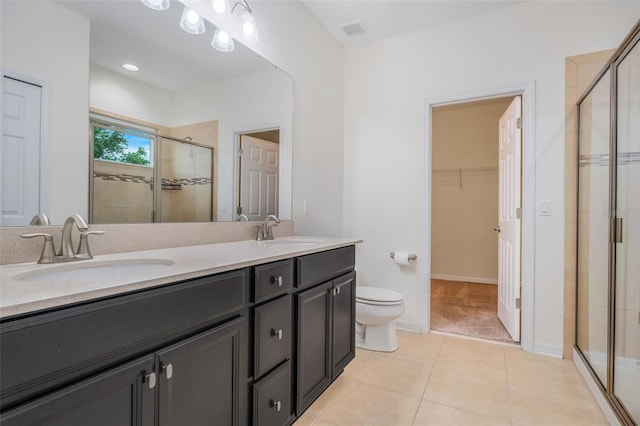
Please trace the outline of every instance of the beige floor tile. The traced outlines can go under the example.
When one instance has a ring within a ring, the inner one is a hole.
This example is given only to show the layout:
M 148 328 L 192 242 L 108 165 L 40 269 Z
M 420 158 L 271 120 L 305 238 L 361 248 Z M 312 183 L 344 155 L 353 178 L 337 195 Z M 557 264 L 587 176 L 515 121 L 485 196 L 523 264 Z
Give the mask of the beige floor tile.
M 489 417 L 509 421 L 509 410 L 507 388 L 506 382 L 493 380 L 480 376 L 454 370 L 436 371 L 432 373 L 423 398 L 425 400 L 469 411 Z M 477 353 L 478 361 L 482 355 Z
M 315 422 L 333 399 L 335 399 L 348 380 L 344 374 L 344 373 L 334 381 L 311 405 L 296 422 L 296 425 L 308 425 L 315 424 Z M 350 364 L 347 368 L 349 368 Z
M 511 412 L 511 420 L 514 425 L 552 425 L 556 426 L 593 425 L 607 425 L 607 422 L 593 398 L 588 400 L 565 393 L 552 392 L 552 388 L 545 390 L 541 390 L 514 384 L 509 384 L 509 393 Z
M 367 361 L 362 363 L 355 369 L 350 371 L 348 378 L 355 381 L 417 398 L 421 398 L 428 382 L 431 367 L 399 359 L 374 354 Z
M 318 419 L 341 426 L 345 425 L 352 426 L 364 425 L 369 426 L 382 425 L 387 426 L 392 425 L 396 426 L 411 425 L 420 403 L 420 399 L 411 397 L 357 382 L 348 381 L 344 386 L 338 398 L 333 399 Z
M 420 406 L 413 425 L 418 426 L 465 426 L 463 425 L 484 426 L 492 425 L 501 426 L 507 426 L 511 423 L 491 418 L 467 411 L 423 400 Z
M 489 379 L 501 381 L 506 383 L 506 373 L 505 356 L 502 351 L 484 351 L 480 352 L 478 356 L 472 357 L 466 352 L 462 352 L 444 351 L 438 358 L 434 366 L 434 372 L 453 371 L 479 376 Z
M 491 352 L 494 353 L 504 353 L 505 351 L 518 349 L 516 346 L 508 345 L 486 341 L 468 339 L 449 336 L 444 336 L 445 338 L 441 347 L 440 355 L 460 354 L 464 355 L 475 356 L 479 353 Z
M 399 348 L 393 352 L 376 352 L 377 355 L 385 356 L 430 366 L 434 363 L 440 349 L 444 340 L 444 336 L 439 334 L 429 333 L 422 334 L 398 330 L 398 340 Z
M 560 366 L 556 366 L 548 363 L 513 357 L 507 357 L 507 379 L 510 384 L 520 385 L 535 389 L 542 391 L 547 391 L 551 390 L 560 393 L 569 394 L 583 399 L 592 400 L 591 394 L 575 366 L 568 367 Z

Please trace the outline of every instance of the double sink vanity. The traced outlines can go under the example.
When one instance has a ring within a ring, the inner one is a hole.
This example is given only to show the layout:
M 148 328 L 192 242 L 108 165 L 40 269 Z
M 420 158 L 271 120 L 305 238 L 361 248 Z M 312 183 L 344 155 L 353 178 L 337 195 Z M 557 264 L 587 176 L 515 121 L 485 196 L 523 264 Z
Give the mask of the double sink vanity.
M 265 241 L 243 241 L 102 255 L 90 260 L 50 265 L 18 264 L 0 267 L 0 421 L 2 425 L 290 425 L 329 385 L 355 356 L 355 244 L 361 241 L 351 239 L 288 237 Z

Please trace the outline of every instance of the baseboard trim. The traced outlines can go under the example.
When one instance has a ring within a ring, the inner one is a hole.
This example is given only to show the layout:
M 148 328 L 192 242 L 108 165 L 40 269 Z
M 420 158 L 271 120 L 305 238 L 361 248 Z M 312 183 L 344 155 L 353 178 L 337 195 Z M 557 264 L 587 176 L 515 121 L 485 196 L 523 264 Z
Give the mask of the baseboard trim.
M 468 282 L 475 283 L 488 284 L 492 284 L 497 285 L 498 281 L 497 279 L 478 277 L 458 276 L 454 275 L 438 274 L 431 274 L 431 279 L 436 279 L 450 281 Z
M 584 380 L 602 412 L 610 425 L 619 425 L 621 424 L 619 420 L 592 376 L 589 370 L 574 347 L 572 353 L 573 354 L 572 359 L 574 364 Z
M 563 349 L 561 346 L 544 343 L 538 343 L 534 342 L 533 349 L 533 353 L 563 359 Z
M 421 327 L 420 324 L 412 322 L 406 321 L 397 320 L 396 319 L 395 324 L 396 329 L 417 333 L 422 333 L 424 332 Z

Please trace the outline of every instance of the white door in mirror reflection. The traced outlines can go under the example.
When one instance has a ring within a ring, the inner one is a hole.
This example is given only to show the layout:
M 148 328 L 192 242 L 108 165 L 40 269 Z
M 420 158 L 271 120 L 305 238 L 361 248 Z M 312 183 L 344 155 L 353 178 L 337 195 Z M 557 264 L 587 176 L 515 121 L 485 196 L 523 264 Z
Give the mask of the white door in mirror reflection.
M 269 214 L 278 215 L 278 179 L 279 157 L 279 144 L 246 135 L 240 135 L 240 146 L 242 154 L 240 158 L 240 201 L 241 213 L 245 214 L 251 220 L 262 220 Z
M 0 219 L 0 226 L 24 226 L 29 225 L 31 218 L 40 212 L 40 163 L 41 103 L 42 87 L 3 76 L 2 95 L 2 117 L 1 188 L 1 203 L 2 215 Z

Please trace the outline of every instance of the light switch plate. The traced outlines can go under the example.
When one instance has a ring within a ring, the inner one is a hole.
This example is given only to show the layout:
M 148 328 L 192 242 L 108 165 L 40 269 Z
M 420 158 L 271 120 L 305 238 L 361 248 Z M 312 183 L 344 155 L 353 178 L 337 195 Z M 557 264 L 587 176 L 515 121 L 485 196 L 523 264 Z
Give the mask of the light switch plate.
M 539 210 L 539 214 L 542 216 L 550 216 L 551 214 L 551 204 L 550 200 L 541 200 L 539 206 L 540 206 Z

